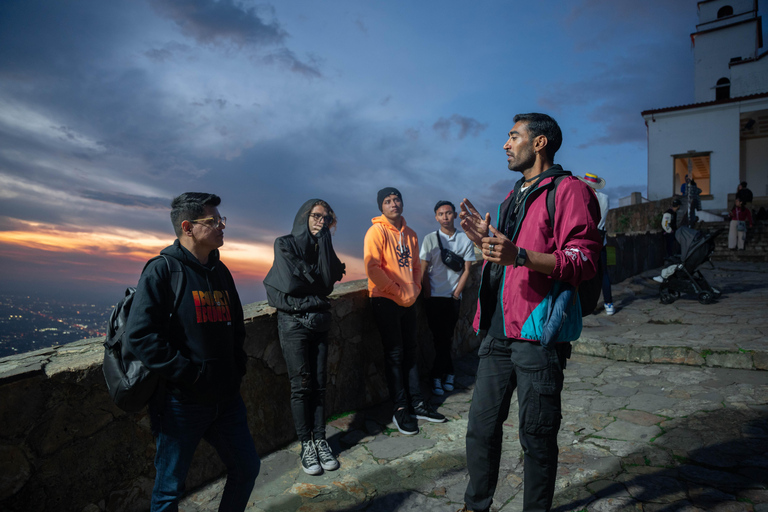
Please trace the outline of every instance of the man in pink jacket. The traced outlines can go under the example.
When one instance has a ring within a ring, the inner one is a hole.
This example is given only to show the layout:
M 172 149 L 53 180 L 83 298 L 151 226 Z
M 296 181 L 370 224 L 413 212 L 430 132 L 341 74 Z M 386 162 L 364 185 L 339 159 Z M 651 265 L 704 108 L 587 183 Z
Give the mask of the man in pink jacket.
M 491 505 L 498 478 L 504 422 L 508 416 L 513 391 L 517 388 L 519 409 L 519 437 L 524 453 L 524 511 L 545 511 L 550 510 L 554 493 L 558 454 L 557 435 L 561 420 L 560 398 L 566 361 L 570 354 L 570 342 L 579 338 L 582 326 L 580 300 L 556 301 L 559 295 L 572 292 L 584 280 L 592 278 L 597 272 L 601 242 L 597 226 L 600 216 L 597 198 L 588 186 L 552 161 L 562 142 L 561 131 L 555 120 L 544 114 L 518 114 L 505 146 L 509 170 L 523 174 L 499 208 L 497 226 L 492 226 L 489 212 L 483 218 L 467 198 L 461 204 L 461 225 L 468 237 L 482 250 L 484 260 L 474 328 L 488 331 L 479 348 L 480 359 L 470 413 L 466 440 L 467 462 L 470 479 L 465 495 L 465 511 L 488 511 Z M 553 219 L 547 207 L 547 194 L 555 194 Z

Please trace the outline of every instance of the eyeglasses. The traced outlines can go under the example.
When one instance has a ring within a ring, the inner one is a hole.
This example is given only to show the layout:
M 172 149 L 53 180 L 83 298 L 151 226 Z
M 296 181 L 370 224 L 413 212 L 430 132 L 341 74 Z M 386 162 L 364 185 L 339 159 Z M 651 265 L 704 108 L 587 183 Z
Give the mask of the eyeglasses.
M 310 217 L 316 221 L 318 221 L 322 219 L 324 219 L 325 224 L 329 224 L 333 221 L 333 217 L 331 215 L 323 216 L 322 214 L 318 213 L 309 213 Z
M 204 224 L 216 229 L 226 227 L 226 217 L 215 217 L 211 216 L 213 217 L 209 217 L 193 220 L 190 222 L 194 223 Z

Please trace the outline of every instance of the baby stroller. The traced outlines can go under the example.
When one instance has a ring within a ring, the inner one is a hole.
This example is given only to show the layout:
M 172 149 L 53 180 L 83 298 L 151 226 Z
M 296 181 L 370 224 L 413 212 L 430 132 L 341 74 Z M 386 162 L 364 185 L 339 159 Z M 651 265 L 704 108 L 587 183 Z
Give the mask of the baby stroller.
M 681 263 L 668 267 L 662 271 L 663 282 L 660 287 L 660 303 L 669 304 L 680 298 L 681 293 L 691 293 L 696 294 L 700 303 L 708 304 L 720 296 L 720 291 L 710 285 L 698 269 L 701 264 L 708 260 L 714 269 L 710 257 L 715 250 L 714 238 L 724 230 L 720 229 L 712 233 L 704 233 L 682 225 L 674 234 L 681 247 Z

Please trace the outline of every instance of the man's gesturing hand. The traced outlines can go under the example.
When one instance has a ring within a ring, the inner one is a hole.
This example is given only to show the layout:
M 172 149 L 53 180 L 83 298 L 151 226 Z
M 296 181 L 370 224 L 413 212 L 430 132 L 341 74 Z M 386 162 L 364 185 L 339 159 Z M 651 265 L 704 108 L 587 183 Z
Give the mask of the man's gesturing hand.
M 518 253 L 518 248 L 502 233 L 497 230 L 492 226 L 489 225 L 492 237 L 486 237 L 482 238 L 482 245 L 481 247 L 484 259 L 504 266 L 513 265 Z
M 479 247 L 484 237 L 487 237 L 489 228 L 491 222 L 489 213 L 486 213 L 485 218 L 482 217 L 469 200 L 465 198 L 460 204 L 460 211 L 459 216 L 461 220 L 460 225 L 469 239 Z

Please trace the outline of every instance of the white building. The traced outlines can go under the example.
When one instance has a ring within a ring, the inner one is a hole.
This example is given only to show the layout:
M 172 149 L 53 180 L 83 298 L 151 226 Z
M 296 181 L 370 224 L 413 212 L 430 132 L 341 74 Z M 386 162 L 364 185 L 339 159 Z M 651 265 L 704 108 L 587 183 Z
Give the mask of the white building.
M 695 60 L 695 104 L 642 111 L 648 134 L 648 199 L 657 201 L 679 193 L 686 174 L 691 173 L 702 193 L 703 210 L 723 211 L 728 207 L 727 195 L 735 192 L 739 181 L 747 181 L 755 196 L 768 196 L 768 52 L 758 53 L 762 47 L 762 24 L 757 0 L 706 0 L 698 2 L 699 23 L 691 36 Z

